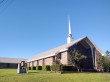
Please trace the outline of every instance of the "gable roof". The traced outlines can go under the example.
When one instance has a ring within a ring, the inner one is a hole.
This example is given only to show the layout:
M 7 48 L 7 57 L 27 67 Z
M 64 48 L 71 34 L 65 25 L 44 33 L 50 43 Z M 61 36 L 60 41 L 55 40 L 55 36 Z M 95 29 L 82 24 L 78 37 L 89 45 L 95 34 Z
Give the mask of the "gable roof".
M 35 56 L 27 60 L 27 62 L 28 62 L 40 59 L 50 57 L 56 55 L 57 52 L 63 52 L 68 50 L 68 48 L 81 41 L 85 39 L 89 41 L 90 42 L 92 46 L 96 47 L 89 39 L 88 37 L 84 37 L 82 38 L 81 38 L 70 43 L 66 44 L 63 45 L 55 48 L 42 53 L 38 54 Z M 99 50 L 98 51 L 102 53 L 98 48 L 95 48 Z
M 27 61 L 27 59 L 15 58 L 10 58 L 0 57 L 0 63 L 16 63 L 17 64 L 22 62 L 20 61 Z

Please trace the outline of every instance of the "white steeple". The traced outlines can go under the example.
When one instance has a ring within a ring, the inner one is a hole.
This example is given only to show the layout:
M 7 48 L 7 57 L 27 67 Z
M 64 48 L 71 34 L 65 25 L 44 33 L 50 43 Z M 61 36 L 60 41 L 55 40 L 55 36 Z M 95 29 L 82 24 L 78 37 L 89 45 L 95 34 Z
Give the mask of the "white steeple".
M 68 25 L 69 29 L 69 34 L 71 34 L 71 30 L 70 21 L 70 19 L 68 15 L 68 23 L 69 27 Z
M 69 15 L 68 17 L 68 24 L 69 32 L 67 40 L 67 43 L 69 43 L 73 41 L 71 30 L 70 21 Z

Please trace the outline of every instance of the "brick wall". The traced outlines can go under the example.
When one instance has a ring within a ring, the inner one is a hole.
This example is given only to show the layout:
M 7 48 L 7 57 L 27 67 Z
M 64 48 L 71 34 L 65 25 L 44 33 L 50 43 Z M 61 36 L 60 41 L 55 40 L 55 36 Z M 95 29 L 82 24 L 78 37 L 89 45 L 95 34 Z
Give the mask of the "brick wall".
M 61 52 L 61 58 L 60 62 L 63 64 L 68 64 L 67 56 L 67 52 L 63 52 L 62 54 Z
M 45 65 L 52 65 L 53 61 L 53 57 L 48 57 L 50 58 L 45 58 L 44 61 L 45 61 Z
M 38 59 L 39 66 L 42 66 L 43 62 L 43 60 L 41 58 L 39 61 Z
M 32 67 L 33 66 L 31 61 L 30 63 L 30 67 Z
M 36 60 L 34 61 L 33 62 L 33 66 L 37 66 L 37 60 Z

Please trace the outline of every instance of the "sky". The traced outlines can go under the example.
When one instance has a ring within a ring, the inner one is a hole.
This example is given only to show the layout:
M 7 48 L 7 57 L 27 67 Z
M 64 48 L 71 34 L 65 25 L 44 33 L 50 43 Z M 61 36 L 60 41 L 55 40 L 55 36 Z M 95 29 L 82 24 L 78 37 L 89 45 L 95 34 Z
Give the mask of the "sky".
M 96 44 L 98 48 L 104 52 L 107 50 L 110 50 L 110 4 L 110 0 L 0 0 L 0 57 L 19 58 L 30 58 L 40 53 L 59 46 L 67 43 L 68 31 L 68 16 L 70 17 L 71 27 L 74 40 L 81 38 L 85 36 L 88 36 L 90 40 Z

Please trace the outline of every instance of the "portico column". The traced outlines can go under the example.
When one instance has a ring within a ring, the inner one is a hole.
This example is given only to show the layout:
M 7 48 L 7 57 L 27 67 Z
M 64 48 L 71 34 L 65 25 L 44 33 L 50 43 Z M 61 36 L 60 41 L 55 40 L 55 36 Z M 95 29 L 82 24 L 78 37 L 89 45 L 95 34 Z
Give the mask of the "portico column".
M 37 66 L 39 66 L 39 61 L 37 59 Z
M 95 59 L 96 57 L 94 55 L 94 51 L 92 46 L 89 47 L 91 47 L 92 57 L 93 61 L 93 65 L 94 69 L 96 69 L 95 64 Z
M 43 57 L 42 61 L 42 65 L 45 65 L 45 59 Z
M 93 67 L 95 70 L 95 61 L 94 61 L 96 57 L 94 56 L 95 52 L 94 54 L 94 49 L 92 48 L 94 48 L 86 39 L 86 41 L 90 47 L 91 49 L 92 55 Z
M 95 50 L 95 69 L 97 69 L 97 63 L 96 52 L 96 48 Z
M 34 66 L 34 62 L 32 60 L 32 68 Z

